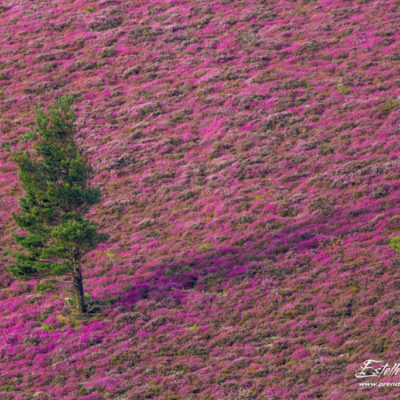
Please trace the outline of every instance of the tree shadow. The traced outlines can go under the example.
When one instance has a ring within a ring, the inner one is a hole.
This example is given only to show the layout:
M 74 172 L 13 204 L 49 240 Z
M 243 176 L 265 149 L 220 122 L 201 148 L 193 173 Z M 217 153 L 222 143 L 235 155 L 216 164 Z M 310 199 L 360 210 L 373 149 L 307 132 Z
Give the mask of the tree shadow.
M 131 282 L 132 288 L 121 295 L 113 302 L 113 306 L 130 307 L 137 302 L 144 299 L 152 299 L 162 304 L 171 306 L 180 304 L 190 291 L 207 292 L 211 290 L 216 291 L 221 290 L 224 283 L 235 281 L 239 282 L 246 276 L 255 278 L 256 275 L 273 271 L 273 259 L 255 247 L 245 246 L 247 248 L 227 246 L 223 246 L 213 250 L 196 254 L 184 259 L 153 265 L 150 272 L 145 276 L 138 275 Z M 279 271 L 274 270 L 275 277 L 280 275 Z
M 286 219 L 285 224 L 275 231 L 266 232 L 262 238 L 255 238 L 247 242 L 242 246 L 222 246 L 212 250 L 201 251 L 184 259 L 151 265 L 144 276 L 139 274 L 131 282 L 132 288 L 121 294 L 113 303 L 123 306 L 130 306 L 143 299 L 153 299 L 164 304 L 179 304 L 187 295 L 189 291 L 194 290 L 201 292 L 217 292 L 229 283 L 238 283 L 247 278 L 269 278 L 272 284 L 281 284 L 287 277 L 303 273 L 312 267 L 308 264 L 295 263 L 297 256 L 304 255 L 311 257 L 331 242 L 340 247 L 340 239 L 370 229 L 376 229 L 371 224 L 371 218 L 377 213 L 373 206 L 365 206 L 356 210 L 350 210 L 344 207 L 338 207 L 327 215 L 310 214 L 302 219 L 290 218 Z

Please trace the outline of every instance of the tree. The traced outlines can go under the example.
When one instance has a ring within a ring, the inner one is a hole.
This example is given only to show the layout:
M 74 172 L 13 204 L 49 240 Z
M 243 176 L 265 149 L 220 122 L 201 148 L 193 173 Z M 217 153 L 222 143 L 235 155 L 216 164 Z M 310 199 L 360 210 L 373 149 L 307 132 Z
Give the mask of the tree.
M 48 109 L 47 114 L 42 107 L 35 110 L 36 127 L 25 134 L 24 138 L 32 143 L 32 150 L 18 150 L 11 155 L 18 168 L 18 175 L 21 186 L 25 193 L 19 200 L 19 214 L 12 213 L 17 226 L 26 232 L 21 234 L 12 233 L 13 240 L 26 250 L 13 252 L 14 263 L 7 268 L 15 278 L 23 280 L 57 275 L 70 274 L 72 278 L 76 312 L 82 314 L 86 312 L 81 267 L 81 260 L 84 254 L 97 247 L 99 243 L 107 240 L 108 235 L 97 232 L 96 224 L 84 218 L 91 206 L 99 202 L 101 198 L 100 190 L 90 186 L 89 181 L 92 177 L 94 171 L 88 164 L 87 158 L 77 146 L 74 140 L 76 115 L 71 109 L 73 95 L 65 95 L 58 98 Z

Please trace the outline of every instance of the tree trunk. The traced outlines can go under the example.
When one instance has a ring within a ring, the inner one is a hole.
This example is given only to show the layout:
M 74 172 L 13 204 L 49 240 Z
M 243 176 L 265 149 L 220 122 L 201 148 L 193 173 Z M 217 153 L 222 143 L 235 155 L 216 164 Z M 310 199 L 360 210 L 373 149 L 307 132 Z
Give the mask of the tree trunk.
M 76 265 L 73 269 L 73 287 L 75 302 L 76 312 L 77 310 L 78 314 L 82 314 L 86 313 L 86 307 L 84 299 L 84 292 L 83 288 L 82 275 L 80 265 Z

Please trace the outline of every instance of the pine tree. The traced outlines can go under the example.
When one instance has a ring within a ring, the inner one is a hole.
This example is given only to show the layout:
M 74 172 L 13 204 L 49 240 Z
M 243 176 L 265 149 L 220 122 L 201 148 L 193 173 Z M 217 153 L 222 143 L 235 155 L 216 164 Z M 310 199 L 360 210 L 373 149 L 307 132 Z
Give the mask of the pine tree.
M 25 193 L 19 200 L 19 214 L 13 213 L 13 217 L 16 223 L 26 233 L 20 234 L 12 233 L 14 241 L 23 247 L 25 251 L 12 252 L 14 263 L 7 268 L 15 278 L 23 280 L 65 274 L 70 274 L 72 278 L 76 312 L 82 314 L 86 312 L 81 267 L 81 260 L 84 254 L 93 249 L 101 242 L 107 241 L 108 235 L 98 232 L 95 223 L 83 218 L 91 206 L 99 202 L 101 198 L 100 190 L 90 186 L 89 182 L 93 174 L 93 169 L 88 165 L 88 161 L 82 150 L 78 149 L 74 139 L 76 114 L 71 110 L 73 95 L 65 95 L 58 98 L 48 109 L 47 114 L 42 107 L 35 110 L 36 127 L 23 137 L 32 143 L 31 150 L 19 150 L 11 154 L 18 167 L 18 175 L 21 186 Z

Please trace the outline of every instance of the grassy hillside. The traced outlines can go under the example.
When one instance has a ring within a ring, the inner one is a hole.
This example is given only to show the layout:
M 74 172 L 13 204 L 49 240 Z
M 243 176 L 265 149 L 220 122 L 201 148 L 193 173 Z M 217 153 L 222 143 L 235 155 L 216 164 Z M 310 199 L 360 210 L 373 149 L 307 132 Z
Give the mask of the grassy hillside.
M 400 126 L 400 2 L 396 0 L 255 1 L 227 0 L 100 1 L 96 2 L 4 0 L 0 8 L 0 394 L 1 400 L 61 399 L 180 400 L 299 399 L 397 399 L 399 387 L 362 388 L 354 375 L 368 358 L 400 363 L 399 257 L 388 242 L 399 233 L 400 221 Z M 9 231 L 21 191 L 9 152 L 21 143 L 21 136 L 34 122 L 33 110 L 39 104 L 47 105 L 64 92 L 76 95 L 78 143 L 86 152 L 97 175 L 93 183 L 102 190 L 103 200 L 89 215 L 111 239 L 86 256 L 83 274 L 86 288 L 99 312 L 86 321 L 69 321 L 64 300 L 69 289 L 69 279 L 59 279 L 38 287 L 36 281 L 13 282 L 5 269 L 10 260 L 7 249 L 14 248 Z

